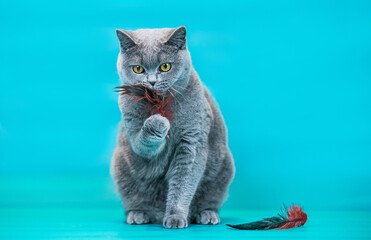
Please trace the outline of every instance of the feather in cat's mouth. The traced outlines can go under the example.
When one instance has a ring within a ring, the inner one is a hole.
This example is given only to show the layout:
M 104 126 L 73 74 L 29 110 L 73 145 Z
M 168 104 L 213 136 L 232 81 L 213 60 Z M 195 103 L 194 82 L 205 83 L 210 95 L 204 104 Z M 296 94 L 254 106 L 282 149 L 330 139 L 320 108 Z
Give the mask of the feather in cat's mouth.
M 169 121 L 172 117 L 171 107 L 172 95 L 166 94 L 168 92 L 163 92 L 159 90 L 154 90 L 146 85 L 140 84 L 133 84 L 129 85 L 123 85 L 115 88 L 117 93 L 118 91 L 120 95 L 125 96 L 132 97 L 134 102 L 142 101 L 146 101 L 149 107 L 147 111 L 152 115 L 155 114 L 159 114 L 169 119 Z

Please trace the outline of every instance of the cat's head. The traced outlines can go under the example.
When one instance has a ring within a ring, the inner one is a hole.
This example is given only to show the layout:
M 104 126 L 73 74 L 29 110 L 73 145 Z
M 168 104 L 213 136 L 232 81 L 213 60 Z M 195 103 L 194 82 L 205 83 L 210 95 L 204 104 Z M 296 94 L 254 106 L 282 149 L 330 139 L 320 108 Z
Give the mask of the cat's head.
M 118 57 L 117 66 L 118 73 L 123 84 L 143 84 L 155 90 L 159 90 L 165 92 L 175 86 L 184 86 L 184 81 L 188 81 L 191 65 L 190 55 L 186 45 L 186 30 L 184 26 L 176 28 L 148 29 L 141 29 L 134 31 L 130 31 L 119 29 L 116 30 L 117 35 L 120 42 L 120 52 Z

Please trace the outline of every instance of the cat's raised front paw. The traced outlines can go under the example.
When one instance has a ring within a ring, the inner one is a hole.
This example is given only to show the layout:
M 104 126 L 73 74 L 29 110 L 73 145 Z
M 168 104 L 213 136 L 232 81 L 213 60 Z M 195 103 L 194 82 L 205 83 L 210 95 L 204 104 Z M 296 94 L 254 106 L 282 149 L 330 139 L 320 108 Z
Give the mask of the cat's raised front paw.
M 170 124 L 168 119 L 164 117 L 159 114 L 155 114 L 146 119 L 143 126 L 143 130 L 147 135 L 149 137 L 154 140 L 158 139 L 159 140 L 164 138 L 167 134 L 170 128 Z
M 145 224 L 149 223 L 149 218 L 147 214 L 145 212 L 141 211 L 130 211 L 127 216 L 127 223 L 130 224 Z
M 196 217 L 196 222 L 197 224 L 212 225 L 218 224 L 220 223 L 220 219 L 218 215 L 219 214 L 212 210 L 202 210 Z
M 168 215 L 170 216 L 165 216 L 163 223 L 163 226 L 166 228 L 171 229 L 175 229 L 184 228 L 188 227 L 188 223 L 186 218 L 182 216 L 178 215 Z

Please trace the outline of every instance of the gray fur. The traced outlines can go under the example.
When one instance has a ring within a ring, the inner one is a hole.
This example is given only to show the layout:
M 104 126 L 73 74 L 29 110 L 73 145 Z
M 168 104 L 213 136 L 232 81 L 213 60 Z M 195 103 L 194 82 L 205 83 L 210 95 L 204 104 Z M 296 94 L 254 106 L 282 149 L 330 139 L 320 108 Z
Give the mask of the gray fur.
M 112 161 L 111 172 L 122 198 L 128 224 L 162 223 L 165 228 L 182 228 L 187 227 L 188 223 L 209 224 L 216 224 L 220 222 L 218 212 L 226 197 L 229 186 L 233 178 L 235 170 L 232 156 L 227 144 L 227 130 L 222 116 L 217 104 L 207 89 L 201 82 L 192 65 L 190 55 L 187 49 L 185 36 L 186 30 L 183 26 L 175 29 L 141 29 L 134 31 L 117 30 L 117 34 L 120 41 L 120 50 L 117 65 L 119 75 L 123 84 L 132 84 L 139 83 L 144 84 L 154 89 L 174 95 L 172 106 L 173 119 L 169 120 L 158 114 L 150 115 L 143 112 L 146 103 L 142 101 L 133 103 L 131 98 L 124 96 L 119 96 L 119 105 L 122 115 L 117 145 Z M 169 72 L 162 72 L 158 71 L 160 64 L 169 62 L 173 65 Z M 145 72 L 141 74 L 134 73 L 131 65 L 140 65 L 145 68 Z M 148 81 L 156 81 L 155 86 L 150 85 Z

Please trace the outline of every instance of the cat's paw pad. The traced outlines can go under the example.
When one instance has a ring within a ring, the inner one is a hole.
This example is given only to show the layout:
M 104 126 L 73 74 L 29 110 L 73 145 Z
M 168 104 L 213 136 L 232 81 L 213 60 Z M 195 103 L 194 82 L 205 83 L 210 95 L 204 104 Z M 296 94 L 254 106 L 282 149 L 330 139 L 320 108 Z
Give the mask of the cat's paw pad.
M 164 117 L 159 114 L 157 114 L 150 116 L 144 123 L 143 130 L 147 133 L 149 138 L 154 139 L 152 140 L 162 139 L 166 136 L 170 128 L 170 124 L 168 119 Z
M 175 229 L 184 228 L 188 227 L 188 223 L 186 218 L 182 216 L 178 215 L 169 215 L 164 218 L 163 225 L 166 228 L 171 229 Z
M 220 223 L 220 219 L 218 215 L 219 214 L 212 210 L 202 210 L 196 217 L 196 222 L 197 224 L 212 225 L 218 224 Z
M 127 216 L 127 223 L 130 224 L 145 224 L 149 223 L 149 218 L 147 214 L 145 212 L 141 211 L 130 211 Z

